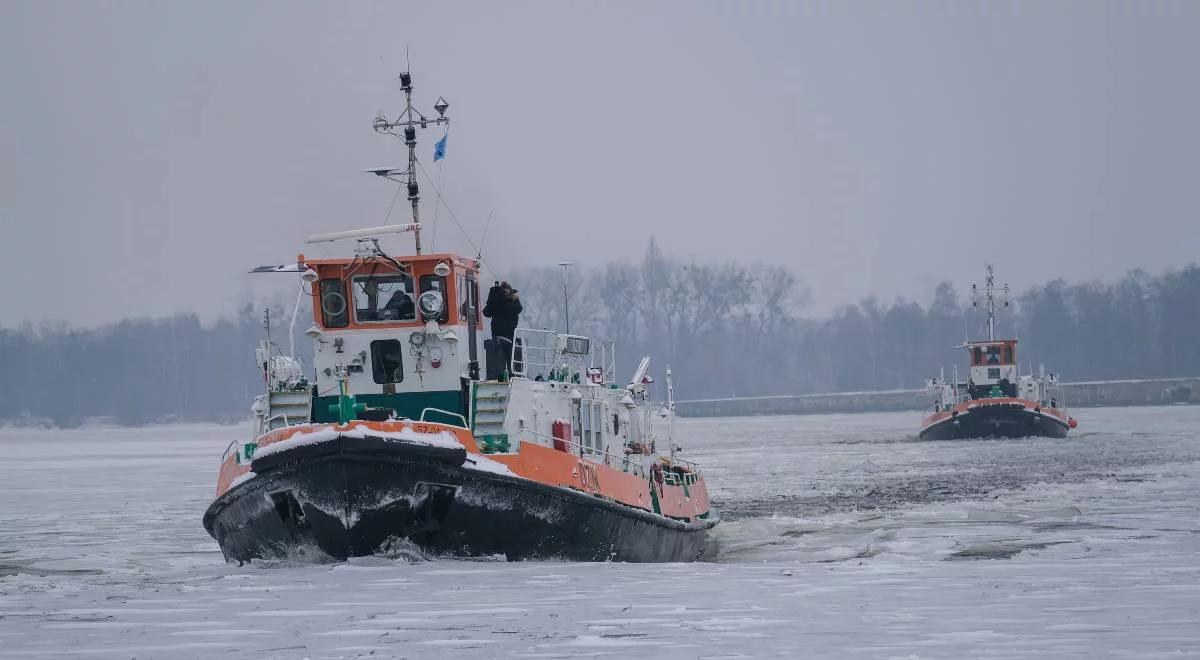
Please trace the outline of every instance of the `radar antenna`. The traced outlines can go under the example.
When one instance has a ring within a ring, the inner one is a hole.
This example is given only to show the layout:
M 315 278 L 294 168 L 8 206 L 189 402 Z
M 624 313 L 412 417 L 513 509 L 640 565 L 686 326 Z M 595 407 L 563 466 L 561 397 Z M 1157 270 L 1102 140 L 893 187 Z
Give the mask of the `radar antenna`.
M 405 94 L 406 104 L 405 108 L 394 121 L 388 119 L 382 111 L 377 115 L 372 124 L 375 131 L 402 137 L 408 149 L 408 164 L 406 169 L 382 168 L 367 170 L 371 173 L 405 185 L 412 210 L 412 228 L 417 256 L 421 254 L 421 241 L 419 207 L 419 188 L 416 177 L 417 170 L 416 145 L 416 127 L 426 128 L 430 125 L 449 125 L 449 118 L 444 115 L 450 105 L 440 96 L 433 106 L 439 117 L 429 119 L 412 106 L 412 78 L 410 73 L 406 71 L 399 75 L 401 87 Z

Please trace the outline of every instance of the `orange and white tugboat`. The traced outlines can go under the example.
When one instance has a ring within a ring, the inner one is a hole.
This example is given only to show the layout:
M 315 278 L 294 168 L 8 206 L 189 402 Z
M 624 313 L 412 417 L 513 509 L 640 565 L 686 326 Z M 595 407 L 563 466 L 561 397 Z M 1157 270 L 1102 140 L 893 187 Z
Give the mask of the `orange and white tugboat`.
M 285 355 L 267 336 L 256 352 L 267 390 L 254 401 L 255 428 L 250 438 L 232 441 L 220 461 L 216 497 L 202 518 L 206 530 L 219 542 L 227 562 L 279 557 L 314 548 L 333 558 L 368 555 L 398 544 L 434 555 L 634 561 L 690 561 L 715 549 L 707 533 L 718 523 L 700 467 L 680 458 L 672 432 L 673 400 L 667 368 L 668 402 L 657 407 L 650 401 L 648 357 L 627 382 L 616 381 L 613 344 L 583 336 L 517 327 L 509 353 L 484 342 L 478 300 L 479 258 L 421 253 L 416 129 L 448 124 L 445 101 L 439 98 L 434 119 L 413 109 L 411 75 L 399 76 L 408 105 L 395 121 L 377 117 L 375 130 L 400 136 L 408 147 L 408 168 L 369 170 L 404 186 L 412 206 L 412 223 L 314 236 L 308 243 L 357 240 L 353 256 L 316 260 L 299 256 L 295 264 L 255 270 L 293 273 L 303 294 L 311 296 L 315 323 L 306 333 L 314 342 L 310 374 L 305 374 L 294 350 Z M 404 231 L 414 234 L 415 255 L 390 255 L 380 247 L 380 236 Z M 480 377 L 480 355 L 487 350 L 486 374 Z
M 921 439 L 954 439 L 958 438 L 1043 436 L 1061 438 L 1078 425 L 1064 408 L 1056 374 L 1046 374 L 1043 366 L 1036 374 L 1020 375 L 1016 352 L 1017 339 L 995 339 L 995 318 L 997 305 L 1008 307 L 1008 287 L 995 288 L 993 267 L 988 264 L 985 287 L 982 292 L 972 285 L 972 304 L 977 307 L 983 304 L 987 313 L 988 341 L 968 341 L 961 346 L 967 350 L 970 361 L 969 377 L 966 383 L 959 383 L 955 366 L 953 382 L 946 382 L 944 374 L 927 382 L 927 389 L 937 396 L 933 408 L 924 418 L 919 435 Z

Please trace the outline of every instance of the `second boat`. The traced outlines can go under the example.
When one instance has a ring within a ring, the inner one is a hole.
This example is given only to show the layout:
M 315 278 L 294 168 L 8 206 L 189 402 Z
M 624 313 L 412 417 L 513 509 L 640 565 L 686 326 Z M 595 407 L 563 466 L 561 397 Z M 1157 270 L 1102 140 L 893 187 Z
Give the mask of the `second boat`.
M 1021 375 L 1016 351 L 1017 339 L 995 339 L 995 322 L 997 306 L 1008 306 L 1008 287 L 996 288 L 993 267 L 989 264 L 984 288 L 981 292 L 973 286 L 973 304 L 984 307 L 987 314 L 988 340 L 966 342 L 962 346 L 969 355 L 968 381 L 959 383 L 956 367 L 950 382 L 942 375 L 927 382 L 927 389 L 936 396 L 933 408 L 923 417 L 919 438 L 932 440 L 960 438 L 1045 436 L 1061 438 L 1078 425 L 1076 420 L 1067 413 L 1056 376 L 1040 368 L 1035 375 L 1031 366 L 1025 375 Z

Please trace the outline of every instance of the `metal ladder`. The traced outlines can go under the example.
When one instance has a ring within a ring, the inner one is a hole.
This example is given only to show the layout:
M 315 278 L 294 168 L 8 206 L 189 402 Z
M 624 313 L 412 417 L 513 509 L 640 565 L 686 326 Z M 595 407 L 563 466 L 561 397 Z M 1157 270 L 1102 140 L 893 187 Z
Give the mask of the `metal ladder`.
M 481 449 L 486 453 L 498 451 L 507 452 L 510 448 L 504 424 L 509 400 L 510 383 L 506 382 L 482 381 L 475 383 L 472 425 L 473 434 Z
M 311 393 L 307 390 L 299 391 L 273 391 L 269 393 L 268 430 L 296 424 L 309 422 L 311 418 Z

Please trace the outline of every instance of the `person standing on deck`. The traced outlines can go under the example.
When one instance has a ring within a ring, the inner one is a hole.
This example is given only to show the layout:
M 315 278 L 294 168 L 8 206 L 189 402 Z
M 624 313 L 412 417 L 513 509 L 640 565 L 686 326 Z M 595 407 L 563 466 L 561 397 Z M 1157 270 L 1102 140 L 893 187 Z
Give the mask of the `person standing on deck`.
M 483 311 L 484 316 L 490 318 L 493 340 L 498 342 L 504 359 L 505 371 L 510 370 L 512 361 L 514 335 L 519 316 L 523 309 L 517 290 L 513 289 L 507 282 L 497 282 L 489 291 L 488 298 Z

